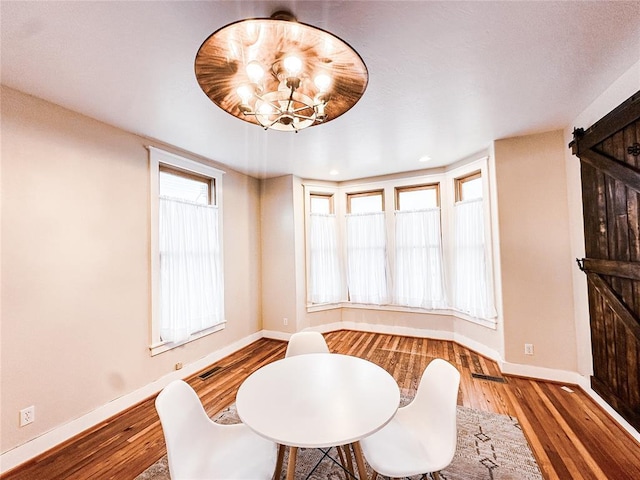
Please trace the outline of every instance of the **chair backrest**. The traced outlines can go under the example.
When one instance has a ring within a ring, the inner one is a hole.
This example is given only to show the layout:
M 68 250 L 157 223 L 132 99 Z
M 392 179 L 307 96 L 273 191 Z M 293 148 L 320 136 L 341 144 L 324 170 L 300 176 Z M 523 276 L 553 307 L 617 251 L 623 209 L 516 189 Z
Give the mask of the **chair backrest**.
M 181 380 L 176 380 L 167 385 L 157 397 L 155 401 L 155 406 L 161 421 L 167 449 L 169 467 L 171 478 L 195 478 L 194 469 L 197 469 L 197 458 L 204 448 L 211 448 L 210 436 L 213 422 L 209 419 L 197 394 L 190 385 Z
M 417 428 L 422 431 L 425 444 L 429 444 L 429 450 L 433 451 L 435 446 L 437 452 L 433 452 L 444 462 L 443 468 L 449 464 L 455 454 L 457 438 L 457 400 L 460 381 L 460 373 L 453 365 L 442 359 L 433 359 L 423 373 L 414 400 L 404 409 L 410 409 L 412 417 Z
M 315 331 L 301 331 L 293 334 L 289 340 L 285 356 L 288 357 L 302 354 L 317 353 L 330 353 L 328 346 L 322 334 Z

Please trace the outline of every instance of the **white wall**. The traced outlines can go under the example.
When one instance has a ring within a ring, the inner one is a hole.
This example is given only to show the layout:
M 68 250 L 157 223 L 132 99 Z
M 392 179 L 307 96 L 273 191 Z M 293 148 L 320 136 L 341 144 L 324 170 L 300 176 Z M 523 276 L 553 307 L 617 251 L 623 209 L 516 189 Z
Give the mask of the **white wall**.
M 2 86 L 1 271 L 1 414 L 0 443 L 2 454 L 144 388 L 168 374 L 176 374 L 174 367 L 178 361 L 188 366 L 261 331 L 259 181 L 228 170 L 223 180 L 226 329 L 152 358 L 149 353 L 150 329 L 149 215 L 148 156 L 145 146 L 149 141 Z M 21 429 L 18 425 L 18 410 L 34 404 L 37 421 Z M 3 454 L 3 471 L 8 463 Z
M 540 134 L 499 140 L 494 145 L 496 171 L 504 326 L 505 360 L 510 363 L 543 367 L 576 372 L 576 351 L 571 278 L 572 259 L 570 249 L 564 153 L 565 148 L 562 130 Z M 534 344 L 534 356 L 524 355 L 524 343 Z
M 296 299 L 298 286 L 296 282 L 296 228 L 294 210 L 294 176 L 289 175 L 262 180 L 261 195 L 262 255 L 263 274 L 262 283 L 263 326 L 266 330 L 293 333 L 298 330 L 297 317 L 298 313 Z M 283 325 L 286 317 L 288 324 Z

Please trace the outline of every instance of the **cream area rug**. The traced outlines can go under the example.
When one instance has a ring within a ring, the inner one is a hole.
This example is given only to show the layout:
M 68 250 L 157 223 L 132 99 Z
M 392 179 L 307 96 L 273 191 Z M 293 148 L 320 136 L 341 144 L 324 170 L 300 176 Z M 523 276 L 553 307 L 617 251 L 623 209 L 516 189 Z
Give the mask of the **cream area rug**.
M 441 480 L 542 480 L 542 476 L 535 459 L 516 419 L 508 416 L 485 412 L 458 406 L 457 411 L 458 441 L 456 454 L 450 466 L 440 472 Z M 331 449 L 329 453 L 331 458 L 325 457 L 319 449 L 299 449 L 296 465 L 296 479 L 323 480 L 334 480 L 345 479 L 345 474 L 338 462 L 338 455 L 336 449 Z M 166 455 L 136 478 L 136 480 L 170 480 Z M 233 404 L 214 418 L 217 423 L 227 424 L 240 422 Z M 282 477 L 285 478 L 287 454 L 286 453 Z M 372 473 L 367 464 L 368 478 Z

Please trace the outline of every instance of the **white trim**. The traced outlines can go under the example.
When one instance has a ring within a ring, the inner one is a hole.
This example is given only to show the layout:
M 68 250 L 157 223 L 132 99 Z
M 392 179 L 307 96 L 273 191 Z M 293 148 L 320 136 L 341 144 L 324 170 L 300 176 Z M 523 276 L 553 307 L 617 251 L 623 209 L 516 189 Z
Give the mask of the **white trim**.
M 78 418 L 51 430 L 19 446 L 0 454 L 0 473 L 4 473 L 46 451 L 139 403 L 156 394 L 172 381 L 189 377 L 218 361 L 247 346 L 264 336 L 261 332 L 256 332 L 206 356 L 190 364 L 186 365 L 180 370 L 171 372 L 148 384 L 134 391 L 120 397 Z
M 503 373 L 504 374 L 526 377 L 562 383 L 569 383 L 575 385 L 580 385 L 580 375 L 576 372 L 555 369 L 531 365 L 518 364 L 507 362 L 503 362 L 500 366 Z
M 345 308 L 350 309 L 362 309 L 380 311 L 388 311 L 412 313 L 427 315 L 450 316 L 473 323 L 495 330 L 497 329 L 497 319 L 486 319 L 473 317 L 452 307 L 451 308 L 435 309 L 431 310 L 392 304 L 385 304 L 383 305 L 342 302 L 341 303 L 307 304 L 306 309 L 307 313 L 310 313 L 327 310 L 332 310 Z
M 150 156 L 160 163 L 163 163 L 176 166 L 192 172 L 214 177 L 215 176 L 224 175 L 226 172 L 206 164 L 191 160 L 152 146 L 147 146 Z
M 288 341 L 292 334 L 290 333 L 278 331 L 268 330 L 262 330 L 262 335 L 265 339 L 266 338 L 283 341 Z
M 162 342 L 155 344 L 150 345 L 149 347 L 152 357 L 156 355 L 188 343 L 190 342 L 204 337 L 222 330 L 226 327 L 226 320 L 213 326 L 199 332 L 192 334 L 188 339 L 178 342 Z

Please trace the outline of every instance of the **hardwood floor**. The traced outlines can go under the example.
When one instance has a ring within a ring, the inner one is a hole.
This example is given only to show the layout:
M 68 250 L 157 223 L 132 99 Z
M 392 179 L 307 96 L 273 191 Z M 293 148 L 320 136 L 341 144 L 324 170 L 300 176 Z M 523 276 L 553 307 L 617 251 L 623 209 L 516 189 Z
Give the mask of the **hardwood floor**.
M 463 406 L 517 417 L 536 457 L 545 479 L 640 480 L 640 445 L 577 387 L 571 386 L 573 394 L 561 389 L 562 385 L 511 376 L 503 377 L 496 363 L 456 343 L 427 339 L 348 331 L 324 334 L 331 351 L 365 358 L 387 369 L 406 393 L 414 390 L 425 367 L 432 358 L 440 357 L 452 362 L 461 371 L 461 384 L 458 403 Z M 152 397 L 121 414 L 51 450 L 2 476 L 2 480 L 107 479 L 132 479 L 165 454 L 164 440 Z M 209 415 L 213 416 L 235 400 L 236 391 L 247 376 L 261 366 L 285 356 L 286 342 L 262 339 L 214 364 L 217 369 L 206 381 L 195 375 L 187 380 L 198 393 Z M 506 378 L 506 383 L 474 378 L 472 374 Z

